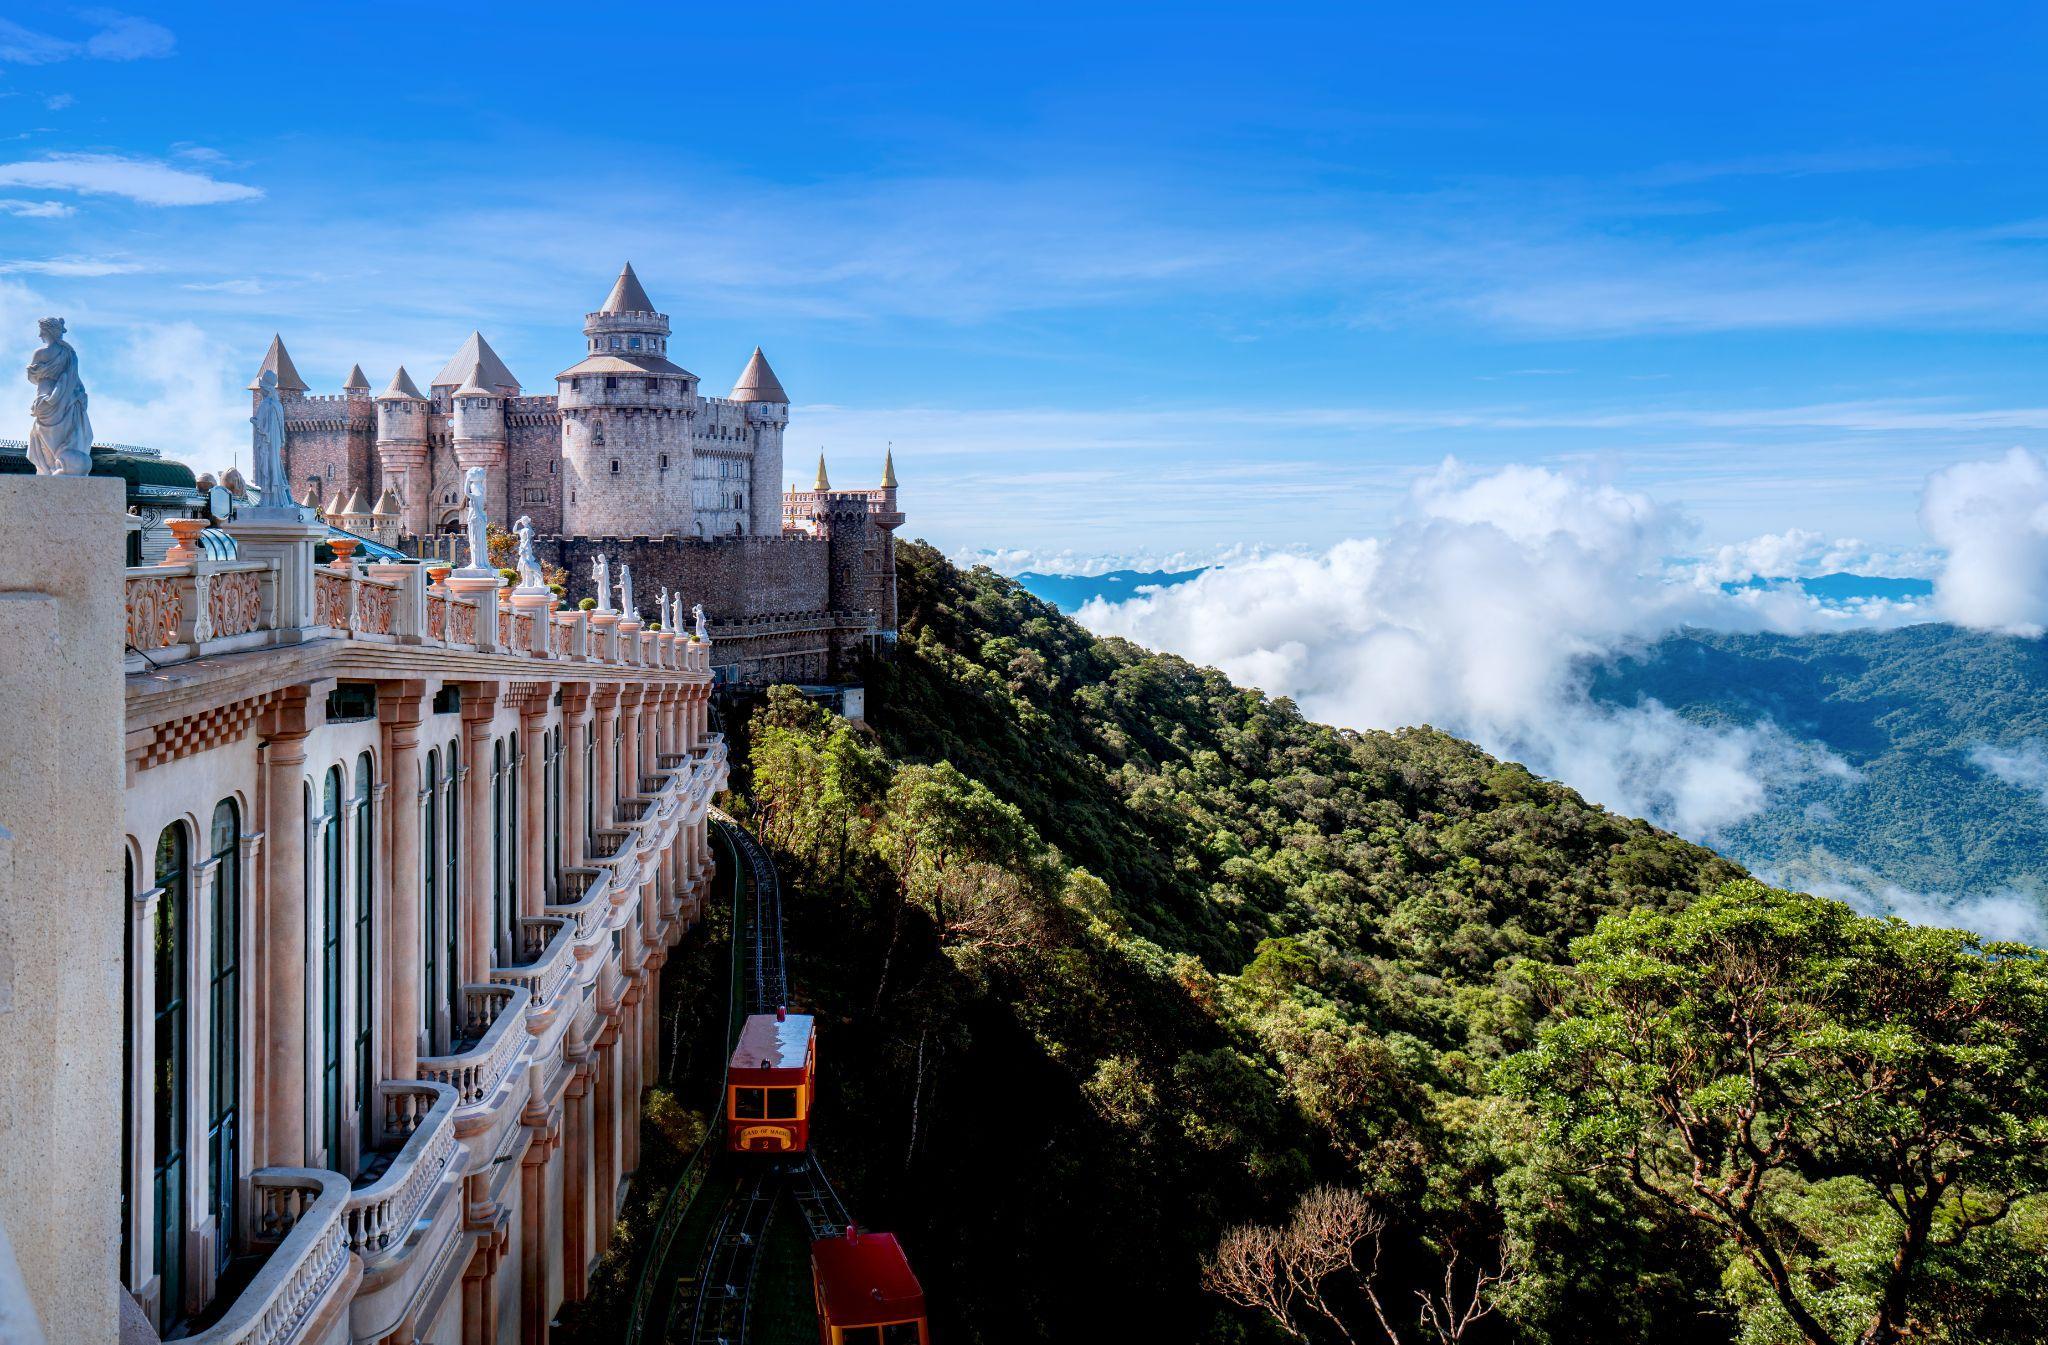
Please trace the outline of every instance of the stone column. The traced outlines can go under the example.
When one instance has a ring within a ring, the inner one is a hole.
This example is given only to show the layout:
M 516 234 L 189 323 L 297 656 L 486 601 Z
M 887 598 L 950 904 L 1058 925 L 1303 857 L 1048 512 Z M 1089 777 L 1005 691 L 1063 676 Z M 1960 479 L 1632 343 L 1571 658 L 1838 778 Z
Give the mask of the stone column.
M 629 684 L 620 688 L 619 703 L 622 719 L 618 798 L 623 799 L 640 794 L 642 697 L 645 689 L 638 684 Z
M 387 899 L 375 918 L 384 935 L 381 941 L 385 1006 L 384 1041 L 385 1079 L 408 1080 L 416 1077 L 421 1019 L 419 996 L 421 945 L 420 921 L 423 898 L 421 812 L 426 797 L 420 776 L 419 754 L 424 684 L 421 680 L 380 684 L 378 691 L 378 716 L 382 725 L 385 778 L 389 788 L 381 824 L 386 838 Z
M 520 853 L 512 858 L 520 875 L 520 915 L 534 917 L 542 915 L 546 899 L 544 882 L 545 828 L 545 797 L 542 768 L 545 750 L 540 746 L 550 708 L 551 683 L 541 682 L 518 703 L 520 721 L 518 771 L 520 811 L 519 829 Z
M 464 759 L 467 768 L 462 780 L 462 873 L 458 901 L 461 936 L 459 984 L 480 984 L 487 980 L 493 960 L 494 934 L 492 927 L 491 868 L 492 848 L 498 841 L 492 830 L 490 779 L 492 723 L 496 710 L 500 684 L 494 682 L 463 683 L 461 702 Z
M 587 1058 L 578 1060 L 570 1053 L 574 1068 L 564 1093 L 563 1204 L 562 1230 L 564 1298 L 577 1301 L 586 1295 L 589 1260 L 591 1140 L 591 1097 L 590 1068 Z
M 615 683 L 599 687 L 595 693 L 595 725 L 596 803 L 594 814 L 596 826 L 600 829 L 608 829 L 616 824 L 615 808 L 618 781 L 615 769 L 614 741 L 620 689 Z
M 589 720 L 590 685 L 571 681 L 562 685 L 564 734 L 562 848 L 563 864 L 573 867 L 585 865 L 589 840 L 585 833 L 584 816 L 586 793 L 594 784 L 585 775 L 585 750 L 590 740 L 591 726 Z
M 298 686 L 286 689 L 266 717 L 263 729 L 266 853 L 263 903 L 265 936 L 261 959 L 265 997 L 263 1017 L 267 1080 L 263 1109 L 264 1165 L 307 1166 L 312 1160 L 307 1140 L 306 1009 L 306 843 L 305 770 L 310 688 Z

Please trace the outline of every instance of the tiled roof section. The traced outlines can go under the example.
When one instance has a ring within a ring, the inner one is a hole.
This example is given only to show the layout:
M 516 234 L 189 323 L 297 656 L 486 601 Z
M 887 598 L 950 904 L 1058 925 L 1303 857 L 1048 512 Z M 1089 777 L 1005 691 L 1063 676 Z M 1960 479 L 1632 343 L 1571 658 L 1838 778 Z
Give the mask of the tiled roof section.
M 686 377 L 694 377 L 689 372 L 661 356 L 641 353 L 625 354 L 618 352 L 605 352 L 592 355 L 561 373 L 558 378 L 576 375 L 607 374 L 661 374 Z
M 492 389 L 483 383 L 484 374 L 481 361 L 473 364 L 464 382 L 452 395 L 457 398 L 482 396 L 487 397 L 493 395 Z
M 629 262 L 627 261 L 599 312 L 607 314 L 640 313 L 652 313 L 656 311 L 651 301 Z
M 434 388 L 447 387 L 458 388 L 474 367 L 480 369 L 482 386 L 495 393 L 516 395 L 520 386 L 517 379 L 480 333 L 474 331 L 429 385 Z
M 397 370 L 388 388 L 381 394 L 378 400 L 396 400 L 405 399 L 423 401 L 427 400 L 419 390 L 402 364 Z
M 276 373 L 278 389 L 282 392 L 305 392 L 309 386 L 299 374 L 283 344 L 280 335 L 274 335 L 263 361 L 249 387 L 253 390 L 260 386 L 261 374 L 266 370 Z
M 788 403 L 789 398 L 757 345 L 730 396 L 730 400 L 741 402 Z

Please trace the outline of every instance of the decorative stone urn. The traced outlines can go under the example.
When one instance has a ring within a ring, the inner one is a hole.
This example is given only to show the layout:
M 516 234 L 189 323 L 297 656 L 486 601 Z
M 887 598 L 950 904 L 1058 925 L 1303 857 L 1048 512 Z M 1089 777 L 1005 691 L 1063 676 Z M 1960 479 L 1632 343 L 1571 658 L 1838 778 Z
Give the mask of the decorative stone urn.
M 201 559 L 203 554 L 198 544 L 198 538 L 208 525 L 206 520 L 189 518 L 167 519 L 167 526 L 174 535 L 174 544 L 165 554 L 163 565 L 177 565 Z
M 358 540 L 353 538 L 331 538 L 329 544 L 335 554 L 334 559 L 330 564 L 330 568 L 339 573 L 348 574 L 352 567 L 351 557 L 360 544 Z

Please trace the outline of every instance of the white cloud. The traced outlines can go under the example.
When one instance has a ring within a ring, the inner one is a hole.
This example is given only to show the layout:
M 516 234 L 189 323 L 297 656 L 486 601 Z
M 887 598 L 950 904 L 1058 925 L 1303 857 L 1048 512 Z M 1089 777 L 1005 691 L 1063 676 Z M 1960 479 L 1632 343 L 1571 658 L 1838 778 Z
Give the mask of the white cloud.
M 1931 476 L 1922 502 L 1922 522 L 1932 539 L 1948 551 L 1947 562 L 1936 581 L 1936 605 L 1946 618 L 1964 626 L 2037 638 L 2048 628 L 2048 461 L 2017 447 L 1998 460 L 1958 463 Z
M 1929 578 L 1938 571 L 1942 558 L 1926 550 L 1891 550 L 1876 548 L 1856 538 L 1827 538 L 1824 533 L 1793 527 L 1782 533 L 1761 535 L 1740 542 L 1721 545 L 1702 556 L 1694 570 L 1696 580 L 1703 583 L 1741 583 L 1754 579 L 1791 579 L 1838 573 L 1901 578 Z
M 210 282 L 186 282 L 180 288 L 198 292 L 226 293 L 241 296 L 251 296 L 264 292 L 261 283 L 246 277 Z
M 2044 808 L 2048 808 L 2048 740 L 2026 739 L 2013 749 L 2005 750 L 1986 744 L 1977 745 L 1970 753 L 1971 762 L 2001 781 L 2016 788 L 2037 793 Z
M 8 19 L 0 19 L 0 62 L 29 65 L 50 64 L 79 58 L 121 61 L 169 57 L 175 50 L 175 37 L 169 30 L 153 21 L 98 7 L 77 12 L 94 30 L 82 38 L 66 38 L 35 30 Z
M 0 187 L 20 187 L 121 197 L 144 205 L 179 206 L 214 204 L 260 198 L 264 193 L 253 186 L 216 179 L 206 174 L 152 160 L 105 154 L 53 154 L 39 160 L 0 163 Z
M 200 470 L 223 471 L 238 450 L 247 469 L 247 395 L 233 374 L 235 351 L 190 322 L 140 325 L 127 329 L 118 347 L 103 353 L 95 349 L 82 371 L 92 395 L 94 429 L 103 439 L 151 446 Z
M 1089 626 L 1216 665 L 1235 678 L 1297 699 L 1313 717 L 1361 729 L 1432 723 L 1576 787 L 1593 799 L 1704 839 L 1762 810 L 1772 789 L 1807 775 L 1847 773 L 1838 759 L 1767 724 L 1734 729 L 1694 725 L 1655 701 L 1625 708 L 1595 704 L 1587 693 L 1590 665 L 1683 625 L 1791 629 L 1889 619 L 1885 611 L 1828 615 L 1798 594 L 1756 593 L 1733 596 L 1664 580 L 1664 562 L 1690 530 L 1687 519 L 1644 496 L 1565 474 L 1520 465 L 1481 475 L 1449 461 L 1415 487 L 1406 518 L 1384 539 L 1346 541 L 1320 554 L 1275 554 L 1209 571 L 1195 580 L 1120 604 L 1090 603 L 1079 615 Z
M 150 269 L 140 263 L 103 258 L 79 257 L 60 257 L 47 259 L 0 261 L 0 274 L 35 274 L 66 278 L 86 278 L 139 273 Z
M 1767 882 L 1794 887 L 1849 904 L 1869 914 L 1894 916 L 1915 924 L 1968 929 L 1989 940 L 2010 940 L 2048 947 L 2048 921 L 2041 898 L 2024 891 L 2002 890 L 1985 895 L 1959 896 L 1951 893 L 1914 891 L 1854 870 L 1833 877 L 1802 870 L 1795 876 L 1766 872 L 1760 874 Z
M 67 218 L 75 214 L 75 207 L 62 202 L 52 201 L 35 201 L 0 199 L 0 215 L 9 215 L 22 218 Z
M 52 111 L 60 111 L 75 105 L 76 101 L 75 95 L 68 93 L 59 93 L 47 96 L 44 100 L 45 108 Z

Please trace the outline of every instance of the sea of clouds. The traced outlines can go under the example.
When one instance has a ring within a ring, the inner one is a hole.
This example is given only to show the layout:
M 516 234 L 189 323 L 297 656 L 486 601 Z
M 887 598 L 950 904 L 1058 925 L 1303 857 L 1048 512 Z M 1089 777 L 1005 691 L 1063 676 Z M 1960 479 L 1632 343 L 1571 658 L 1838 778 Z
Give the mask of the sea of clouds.
M 1570 785 L 1597 802 L 1709 843 L 1766 806 L 1774 790 L 1818 774 L 1852 775 L 1841 759 L 1772 725 L 1712 726 L 1690 722 L 1655 701 L 1626 707 L 1597 702 L 1588 691 L 1594 665 L 1684 628 L 1799 633 L 1935 620 L 2037 638 L 2048 624 L 2048 463 L 2017 448 L 1999 460 L 1957 464 L 1930 477 L 1922 502 L 1922 524 L 1939 551 L 1873 557 L 1861 544 L 1795 531 L 1718 549 L 1690 564 L 1674 566 L 1695 532 L 1689 517 L 1642 494 L 1565 472 L 1523 465 L 1476 472 L 1451 459 L 1416 484 L 1397 524 L 1383 536 L 1342 542 L 1320 553 L 1252 555 L 1123 602 L 1091 601 L 1077 615 L 1090 628 L 1177 653 L 1277 695 L 1292 696 L 1312 718 L 1360 729 L 1432 724 Z M 1994 936 L 2048 936 L 2038 904 L 2001 893 L 1965 901 L 1845 878 L 1835 888 L 1868 908 L 1971 924 Z M 1932 574 L 1932 603 L 1825 604 L 1788 584 L 1728 591 L 1728 582 L 1854 566 L 1866 573 Z M 1977 764 L 2008 781 L 2033 780 L 2034 759 L 1989 756 Z

